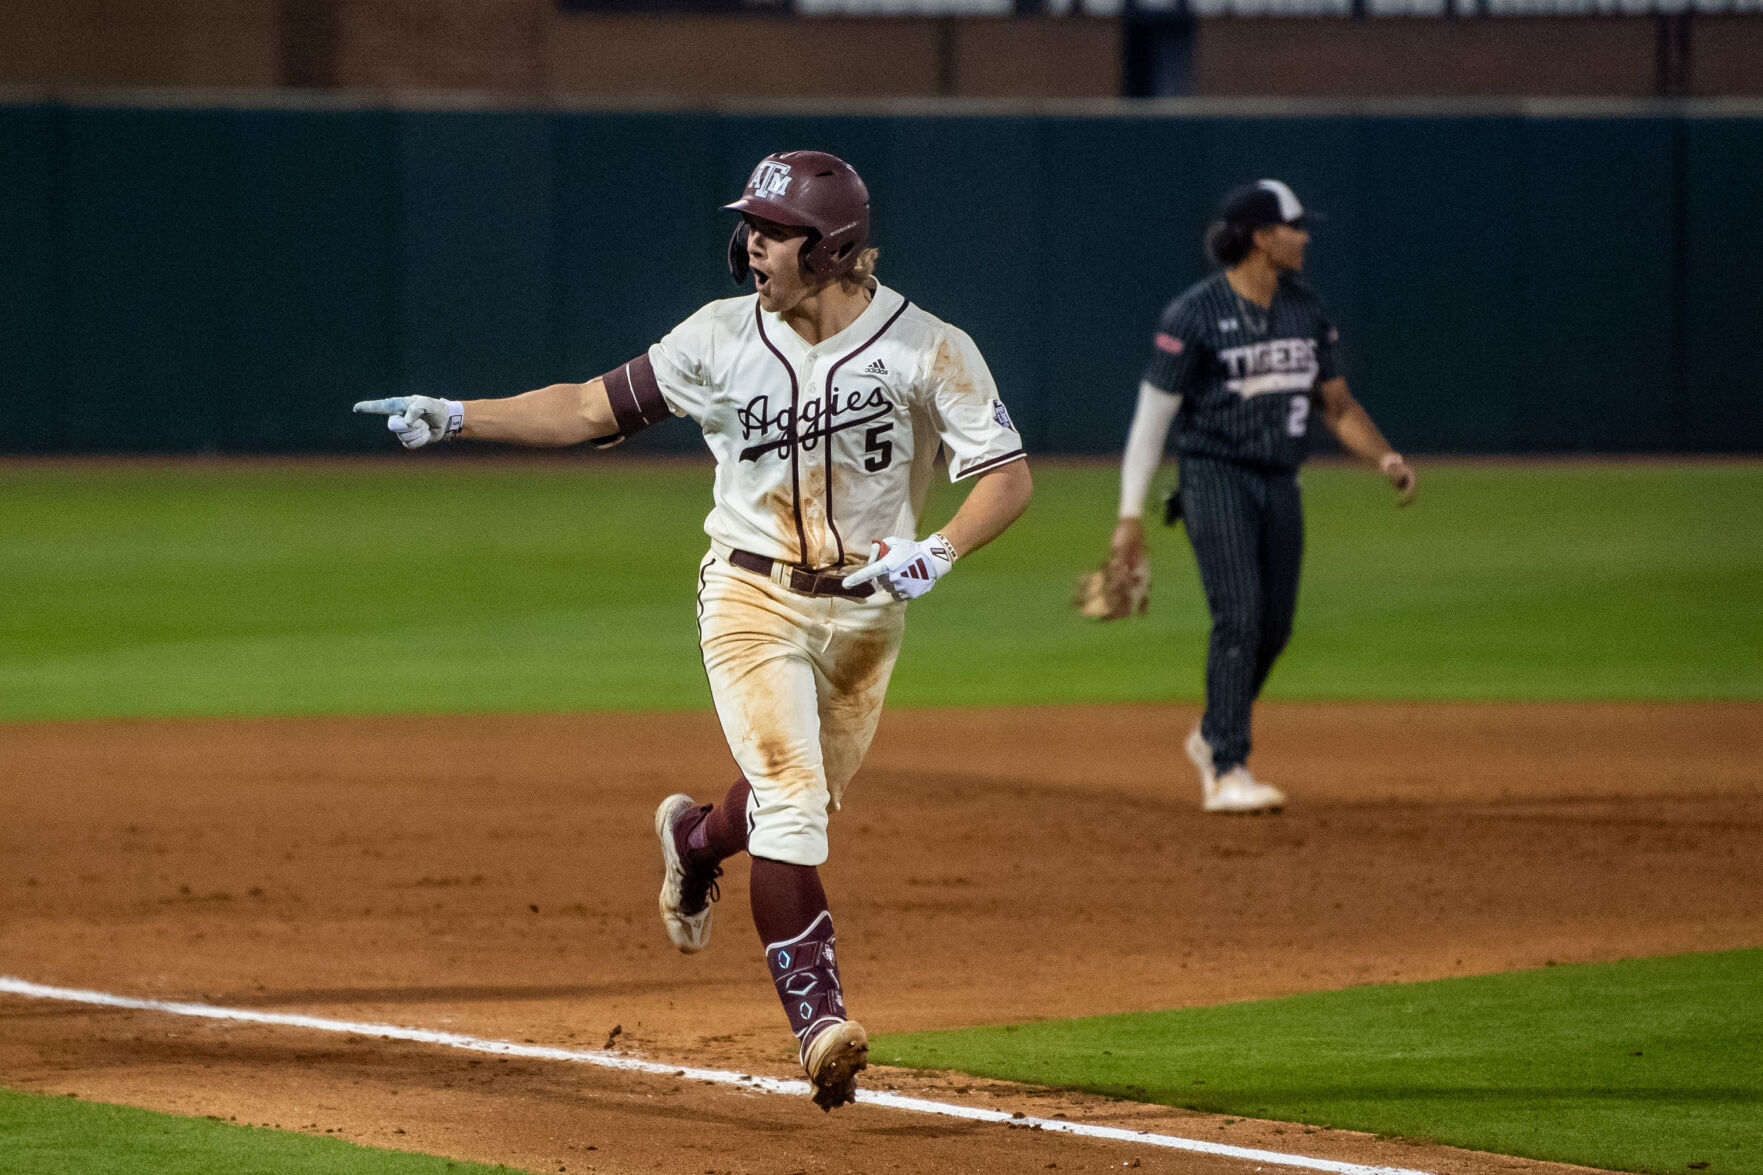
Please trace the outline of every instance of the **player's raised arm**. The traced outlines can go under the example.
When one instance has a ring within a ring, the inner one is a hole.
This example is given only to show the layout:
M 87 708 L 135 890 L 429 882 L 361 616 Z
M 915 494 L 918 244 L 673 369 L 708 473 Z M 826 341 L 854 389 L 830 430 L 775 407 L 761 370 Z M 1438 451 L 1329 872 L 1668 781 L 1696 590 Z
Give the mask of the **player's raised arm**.
M 566 446 L 618 433 L 603 381 L 597 378 L 584 384 L 554 384 L 512 397 L 461 402 L 424 396 L 399 397 L 356 403 L 354 412 L 386 415 L 388 427 L 407 449 L 457 437 L 536 446 Z
M 462 438 L 541 446 L 561 446 L 596 440 L 618 432 L 603 379 L 597 378 L 585 383 L 554 384 L 513 397 L 466 402 Z
M 605 448 L 669 415 L 646 353 L 612 371 L 583 383 L 558 383 L 507 398 L 456 401 L 424 396 L 397 397 L 356 403 L 354 412 L 388 416 L 388 427 L 408 449 L 455 437 L 534 446 L 566 446 L 588 441 Z

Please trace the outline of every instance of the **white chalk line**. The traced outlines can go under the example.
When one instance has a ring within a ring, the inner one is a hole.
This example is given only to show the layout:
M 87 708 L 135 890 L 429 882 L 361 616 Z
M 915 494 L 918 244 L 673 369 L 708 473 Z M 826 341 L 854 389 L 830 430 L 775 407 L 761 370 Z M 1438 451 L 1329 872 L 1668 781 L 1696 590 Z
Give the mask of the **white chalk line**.
M 489 1054 L 595 1065 L 603 1068 L 726 1085 L 769 1093 L 802 1096 L 810 1092 L 807 1082 L 648 1061 L 600 1050 L 577 1050 L 484 1039 L 461 1034 L 301 1015 L 130 997 L 95 991 L 44 985 L 0 975 L 0 991 L 26 997 L 155 1012 L 206 1019 L 292 1027 L 433 1045 Z M 1036 1117 L 1017 1117 L 1011 1113 L 904 1096 L 884 1091 L 858 1090 L 858 1102 L 886 1108 L 1143 1145 L 1344 1175 L 1432 1175 L 1415 1169 L 1366 1165 L 1119 1128 Z

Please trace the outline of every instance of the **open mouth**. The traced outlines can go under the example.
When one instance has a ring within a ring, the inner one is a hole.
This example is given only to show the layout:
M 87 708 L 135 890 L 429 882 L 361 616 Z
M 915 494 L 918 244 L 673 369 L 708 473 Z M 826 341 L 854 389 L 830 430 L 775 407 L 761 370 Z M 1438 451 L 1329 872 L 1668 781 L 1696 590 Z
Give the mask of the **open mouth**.
M 769 275 L 760 269 L 755 268 L 752 270 L 754 277 L 756 289 L 764 289 L 770 280 Z

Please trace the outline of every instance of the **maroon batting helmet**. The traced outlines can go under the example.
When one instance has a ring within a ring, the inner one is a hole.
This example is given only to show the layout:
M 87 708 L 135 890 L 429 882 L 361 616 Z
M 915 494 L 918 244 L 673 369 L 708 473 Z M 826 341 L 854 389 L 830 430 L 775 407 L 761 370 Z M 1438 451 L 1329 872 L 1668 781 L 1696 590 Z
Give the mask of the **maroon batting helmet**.
M 844 274 L 858 259 L 869 237 L 869 194 L 863 180 L 849 164 L 829 153 L 804 150 L 770 154 L 754 169 L 741 198 L 723 207 L 787 226 L 807 228 L 809 236 L 800 253 L 801 264 L 815 278 L 825 280 Z M 732 236 L 729 248 L 729 269 L 737 284 L 744 283 L 748 273 L 747 244 L 748 226 L 743 218 Z

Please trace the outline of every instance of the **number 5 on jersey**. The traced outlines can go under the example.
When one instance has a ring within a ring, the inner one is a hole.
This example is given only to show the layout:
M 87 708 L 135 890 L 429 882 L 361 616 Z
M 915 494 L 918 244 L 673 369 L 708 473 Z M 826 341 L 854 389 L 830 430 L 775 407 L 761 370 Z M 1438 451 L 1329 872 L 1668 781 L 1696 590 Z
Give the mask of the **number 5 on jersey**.
M 879 472 L 889 467 L 893 453 L 893 442 L 886 438 L 886 434 L 893 430 L 893 422 L 887 422 L 866 429 L 865 436 L 866 442 L 865 449 L 864 468 L 871 473 Z

